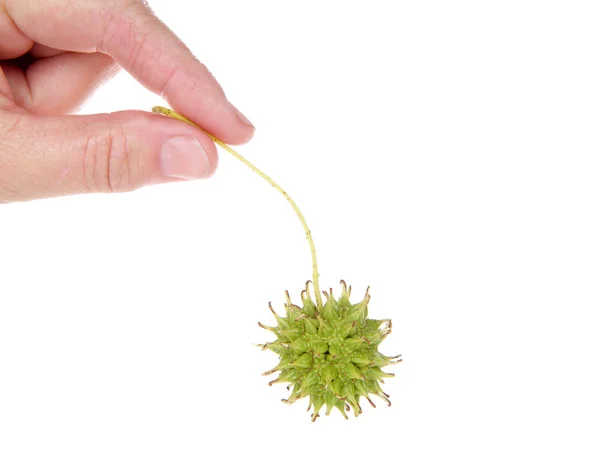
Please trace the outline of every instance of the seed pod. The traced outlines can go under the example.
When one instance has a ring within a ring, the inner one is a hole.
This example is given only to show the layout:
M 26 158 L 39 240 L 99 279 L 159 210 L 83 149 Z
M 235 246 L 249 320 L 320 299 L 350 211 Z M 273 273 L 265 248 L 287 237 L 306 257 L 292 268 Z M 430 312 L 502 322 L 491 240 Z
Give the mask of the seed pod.
M 325 293 L 327 300 L 322 309 L 318 310 L 310 298 L 308 291 L 303 291 L 303 307 L 290 311 L 292 304 L 288 301 L 285 317 L 276 316 L 277 327 L 266 328 L 277 336 L 277 341 L 260 345 L 281 355 L 279 366 L 267 373 L 279 372 L 279 377 L 270 383 L 288 382 L 293 385 L 291 395 L 283 401 L 289 404 L 308 396 L 313 422 L 319 415 L 319 410 L 325 405 L 326 415 L 335 407 L 347 418 L 346 412 L 352 410 L 356 417 L 362 412 L 359 400 L 363 397 L 374 406 L 369 394 L 377 395 L 389 404 L 389 400 L 378 384 L 393 374 L 384 372 L 381 368 L 400 361 L 399 357 L 388 357 L 378 352 L 378 346 L 392 329 L 389 320 L 377 320 L 367 319 L 369 296 L 368 292 L 363 300 L 357 304 L 351 305 L 348 292 L 344 291 L 337 301 L 331 292 Z

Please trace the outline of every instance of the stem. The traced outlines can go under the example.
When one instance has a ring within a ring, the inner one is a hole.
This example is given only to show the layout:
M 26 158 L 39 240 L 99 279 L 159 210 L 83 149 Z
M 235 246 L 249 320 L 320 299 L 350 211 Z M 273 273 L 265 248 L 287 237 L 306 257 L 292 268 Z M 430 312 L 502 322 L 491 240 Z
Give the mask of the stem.
M 304 229 L 310 248 L 312 261 L 313 283 L 317 306 L 318 308 L 322 308 L 323 306 L 318 280 L 319 276 L 317 265 L 316 251 L 311 232 L 303 215 L 294 201 L 280 186 L 267 175 L 245 158 L 229 146 L 211 134 L 205 131 L 210 138 L 218 145 L 242 162 L 282 194 L 291 205 L 299 219 Z M 176 119 L 194 126 L 203 130 L 196 124 L 190 120 L 170 109 L 160 106 L 156 106 L 152 108 L 152 112 L 165 115 Z

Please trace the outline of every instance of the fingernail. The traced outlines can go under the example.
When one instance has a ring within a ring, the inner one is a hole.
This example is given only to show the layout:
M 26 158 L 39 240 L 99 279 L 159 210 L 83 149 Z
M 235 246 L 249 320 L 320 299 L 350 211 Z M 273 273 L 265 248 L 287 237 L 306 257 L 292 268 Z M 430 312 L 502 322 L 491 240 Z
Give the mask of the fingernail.
M 172 177 L 184 179 L 199 179 L 208 177 L 210 172 L 210 162 L 206 152 L 197 138 L 190 136 L 176 136 L 166 140 L 163 145 L 159 155 L 160 167 L 163 175 L 167 177 Z
M 244 124 L 254 129 L 255 128 L 253 124 L 236 108 L 234 107 L 236 114 L 239 120 Z

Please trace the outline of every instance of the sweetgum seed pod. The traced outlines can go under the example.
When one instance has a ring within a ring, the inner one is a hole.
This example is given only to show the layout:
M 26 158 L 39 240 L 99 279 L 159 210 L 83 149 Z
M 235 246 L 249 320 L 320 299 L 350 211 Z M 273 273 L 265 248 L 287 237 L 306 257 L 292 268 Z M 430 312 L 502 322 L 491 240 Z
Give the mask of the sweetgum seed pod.
M 394 376 L 384 371 L 380 367 L 401 361 L 397 358 L 388 357 L 378 352 L 378 346 L 389 333 L 389 323 L 385 320 L 372 320 L 363 318 L 367 313 L 367 301 L 352 305 L 348 299 L 341 298 L 337 300 L 329 293 L 325 306 L 310 316 L 301 309 L 301 316 L 287 316 L 285 321 L 290 324 L 288 330 L 298 327 L 304 334 L 289 345 L 289 349 L 285 349 L 284 355 L 295 358 L 286 367 L 285 374 L 280 374 L 281 382 L 294 384 L 293 392 L 285 402 L 292 403 L 303 397 L 310 397 L 309 406 L 312 410 L 312 420 L 316 419 L 322 406 L 326 407 L 325 416 L 335 407 L 347 418 L 346 412 L 351 409 L 356 417 L 363 412 L 359 400 L 364 397 L 374 407 L 369 395 L 377 395 L 389 404 L 387 396 L 379 386 L 379 381 Z M 292 369 L 299 371 L 298 375 L 293 377 L 287 372 Z M 366 300 L 371 297 L 367 293 Z M 354 319 L 348 320 L 351 315 Z

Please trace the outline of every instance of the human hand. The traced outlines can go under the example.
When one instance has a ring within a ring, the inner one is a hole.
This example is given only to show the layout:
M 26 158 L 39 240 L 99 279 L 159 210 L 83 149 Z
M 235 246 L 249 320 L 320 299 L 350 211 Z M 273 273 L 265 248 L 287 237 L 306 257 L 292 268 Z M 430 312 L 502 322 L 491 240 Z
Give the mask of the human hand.
M 253 126 L 226 98 L 222 89 L 204 65 L 199 62 L 186 47 L 151 11 L 143 0 L 0 0 L 0 203 L 79 193 L 128 191 L 147 185 L 179 180 L 210 177 L 217 166 L 217 154 L 215 146 L 207 134 L 190 125 L 142 111 L 127 111 L 97 115 L 71 115 L 100 84 L 112 76 L 122 67 L 146 87 L 166 99 L 171 106 L 226 143 L 237 144 L 247 142 L 255 132 Z

